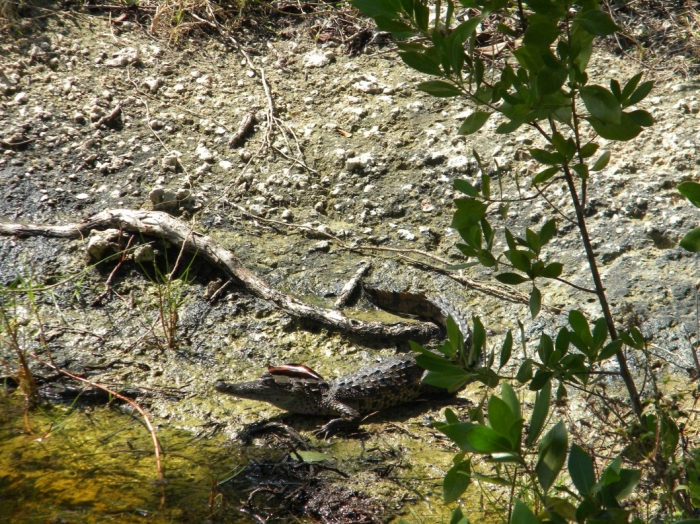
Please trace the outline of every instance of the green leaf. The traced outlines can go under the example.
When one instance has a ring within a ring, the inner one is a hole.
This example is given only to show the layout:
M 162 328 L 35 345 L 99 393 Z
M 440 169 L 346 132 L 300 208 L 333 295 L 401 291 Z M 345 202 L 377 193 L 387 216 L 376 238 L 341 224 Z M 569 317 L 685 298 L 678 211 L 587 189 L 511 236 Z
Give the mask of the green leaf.
M 558 132 L 554 132 L 552 135 L 552 142 L 557 152 L 564 156 L 568 160 L 572 159 L 576 150 L 576 146 L 574 142 L 571 138 L 565 139 L 563 135 Z
M 538 173 L 533 179 L 532 184 L 537 185 L 546 182 L 552 178 L 560 171 L 560 167 L 550 167 Z
M 351 0 L 350 2 L 355 8 L 359 9 L 362 13 L 371 18 L 375 18 L 378 16 L 384 16 L 390 18 L 396 18 L 402 6 L 393 0 Z
M 568 76 L 567 70 L 557 64 L 556 68 L 545 67 L 539 70 L 536 81 L 536 87 L 540 95 L 551 95 L 560 92 L 561 88 L 566 81 Z
M 471 469 L 469 461 L 460 461 L 451 468 L 446 474 L 443 481 L 443 499 L 445 504 L 449 504 L 455 501 L 464 493 L 471 482 Z
M 558 278 L 561 274 L 563 270 L 563 264 L 555 262 L 547 265 L 542 272 L 541 276 L 547 278 Z
M 312 451 L 298 451 L 290 456 L 297 461 L 299 456 L 303 462 L 307 463 L 320 462 L 330 460 L 334 458 L 329 455 L 325 453 L 318 452 Z
M 454 200 L 457 209 L 454 214 L 451 226 L 452 227 L 458 230 L 465 229 L 478 224 L 485 216 L 488 205 L 471 198 L 460 198 Z
M 481 190 L 484 197 L 487 201 L 490 197 L 490 178 L 488 174 L 485 173 L 487 172 L 482 172 L 481 176 L 482 188 Z
M 517 445 L 517 443 L 512 441 L 511 436 L 511 429 L 517 420 L 510 408 L 503 400 L 494 395 L 492 395 L 489 400 L 488 405 L 488 418 L 489 426 L 500 435 L 508 438 L 512 445 Z
M 484 327 L 478 316 L 473 316 L 472 319 L 473 326 L 472 341 L 470 349 L 469 360 L 471 362 L 475 362 L 475 357 L 481 354 L 481 353 L 485 347 L 486 341 L 486 332 Z
M 478 190 L 468 182 L 464 180 L 460 179 L 455 179 L 453 183 L 453 188 L 458 191 L 469 196 L 477 198 L 481 196 Z
M 510 285 L 517 285 L 527 281 L 528 279 L 516 273 L 508 272 L 509 273 L 504 273 L 496 275 L 495 278 L 502 283 Z
M 587 117 L 586 119 L 601 137 L 609 140 L 628 141 L 638 136 L 643 129 L 629 114 L 623 113 L 621 117 L 621 122 L 617 124 L 602 121 L 594 117 Z
M 622 112 L 620 104 L 611 92 L 602 86 L 596 85 L 589 85 L 581 88 L 580 93 L 586 107 L 590 114 L 601 122 L 608 124 L 621 124 L 621 120 Z
M 606 322 L 604 318 L 600 317 L 595 321 L 594 326 L 592 333 L 592 349 L 596 351 L 600 348 L 606 339 L 608 334 Z
M 646 111 L 642 110 L 636 110 L 628 113 L 629 117 L 637 124 L 643 127 L 649 127 L 653 125 L 655 121 L 651 114 Z
M 483 60 L 477 56 L 475 56 L 474 61 L 473 75 L 474 81 L 478 89 L 480 88 L 482 83 L 485 72 L 485 66 Z
M 534 284 L 530 296 L 529 302 L 529 306 L 532 318 L 536 318 L 541 308 L 541 300 L 542 298 L 541 293 L 537 287 Z
M 457 507 L 453 512 L 449 524 L 469 524 L 469 521 L 467 517 L 463 515 L 460 507 Z
M 574 332 L 586 345 L 590 346 L 592 342 L 592 337 L 588 323 L 584 315 L 579 310 L 572 310 L 569 314 L 568 320 Z
M 622 91 L 621 97 L 623 102 L 627 101 L 636 88 L 643 75 L 642 71 L 631 78 L 626 84 Z
M 684 236 L 681 240 L 679 246 L 691 252 L 696 252 L 700 251 L 700 227 L 692 230 Z
M 553 372 L 542 370 L 544 369 L 539 369 L 535 374 L 528 387 L 529 391 L 537 391 L 541 390 L 544 386 L 553 376 Z
M 429 16 L 429 7 L 419 0 L 415 0 L 413 5 L 414 11 L 414 17 L 416 25 L 424 34 L 428 31 Z
M 677 186 L 678 191 L 686 198 L 696 207 L 700 207 L 700 183 L 692 182 L 683 182 Z
M 474 133 L 480 130 L 486 122 L 491 115 L 491 113 L 483 111 L 475 111 L 466 118 L 462 124 L 459 129 L 458 134 L 463 135 L 469 135 Z
M 533 369 L 532 371 L 533 363 L 531 359 L 526 359 L 521 365 L 516 375 L 516 380 L 522 384 L 526 383 L 532 378 L 533 374 Z
M 507 453 L 515 451 L 512 447 L 508 439 L 500 435 L 492 428 L 467 422 L 449 425 L 436 423 L 433 425 L 448 437 L 461 449 L 468 452 L 477 453 Z
M 637 103 L 644 99 L 651 91 L 653 87 L 653 81 L 648 81 L 643 83 L 642 83 L 626 101 L 624 104 L 624 107 L 628 107 Z
M 530 148 L 529 151 L 532 157 L 537 161 L 543 164 L 550 165 L 559 165 L 564 164 L 566 160 L 562 155 L 558 153 L 554 153 L 541 149 L 534 148 Z
M 551 394 L 551 381 L 547 380 L 540 391 L 537 393 L 533 411 L 530 422 L 530 427 L 526 442 L 526 447 L 530 448 L 539 437 L 546 421 L 549 413 Z
M 528 228 L 526 228 L 526 237 L 527 245 L 532 251 L 538 255 L 540 251 L 541 247 L 541 243 L 538 235 Z
M 510 359 L 512 352 L 513 343 L 513 339 L 511 330 L 508 330 L 501 349 L 500 356 L 499 366 L 499 370 L 503 368 L 507 364 Z
M 619 340 L 612 341 L 606 345 L 597 357 L 596 361 L 601 362 L 610 358 L 614 355 L 622 348 L 623 342 L 620 338 Z
M 606 36 L 612 34 L 618 29 L 616 25 L 607 13 L 597 9 L 580 12 L 575 18 L 574 21 L 578 23 L 585 31 L 594 36 Z
M 542 245 L 546 245 L 553 237 L 556 232 L 556 220 L 552 218 L 546 221 L 543 225 L 539 233 L 540 241 Z
M 391 32 L 394 37 L 399 38 L 403 38 L 412 36 L 415 34 L 415 30 L 409 25 L 401 21 L 383 16 L 377 16 L 373 18 L 379 29 L 383 31 Z
M 599 146 L 597 143 L 590 142 L 581 147 L 580 154 L 581 159 L 588 158 L 594 155 L 597 150 L 598 150 Z
M 460 331 L 459 327 L 450 314 L 446 321 L 446 328 L 449 342 L 450 342 L 456 353 L 461 353 L 464 349 L 464 334 Z M 450 356 L 454 356 L 454 354 Z
M 595 164 L 589 169 L 594 172 L 599 171 L 603 169 L 608 165 L 610 158 L 611 154 L 609 150 L 603 152 L 600 157 L 596 160 Z
M 610 89 L 613 94 L 620 103 L 624 101 L 623 100 L 620 86 L 619 82 L 615 79 L 611 79 L 610 82 Z
M 525 123 L 525 119 L 513 119 L 508 122 L 501 123 L 497 128 L 496 131 L 497 134 L 510 134 L 516 130 Z
M 572 170 L 583 180 L 587 180 L 590 176 L 588 166 L 583 163 L 579 163 L 572 166 Z
M 450 408 L 446 408 L 444 413 L 445 417 L 446 420 L 448 424 L 458 424 L 459 420 L 456 414 Z
M 675 455 L 679 440 L 679 429 L 672 417 L 664 416 L 661 419 L 661 423 L 660 434 L 662 455 L 665 459 L 669 459 Z
M 565 462 L 566 458 L 568 443 L 568 436 L 564 424 L 560 421 L 546 434 L 540 442 L 539 447 L 538 461 L 535 470 L 540 484 L 545 493 L 552 486 Z
M 422 73 L 434 76 L 443 76 L 439 63 L 430 56 L 425 53 L 421 53 L 410 51 L 405 52 L 400 52 L 399 55 L 406 65 Z
M 539 524 L 539 521 L 533 512 L 521 500 L 517 500 L 514 507 L 511 522 L 519 524 Z
M 531 268 L 530 258 L 528 256 L 525 251 L 513 250 L 509 250 L 503 253 L 513 265 L 517 269 L 524 272 L 528 272 Z M 530 253 L 531 257 L 533 255 Z
M 595 472 L 592 460 L 585 450 L 576 444 L 572 444 L 568 461 L 568 469 L 573 483 L 579 493 L 583 496 L 589 495 L 595 484 Z
M 525 46 L 548 47 L 556 40 L 560 33 L 559 29 L 557 25 L 558 20 L 554 19 L 547 21 L 543 20 L 532 23 L 526 29 L 523 39 L 523 43 Z
M 418 89 L 435 97 L 445 97 L 443 98 L 460 96 L 463 94 L 460 89 L 446 82 L 435 80 L 437 81 L 429 81 L 420 83 L 417 87 Z
M 522 418 L 520 403 L 515 392 L 511 386 L 505 381 L 502 385 L 502 398 L 509 406 L 512 412 L 518 420 Z
M 457 391 L 468 382 L 472 379 L 472 375 L 457 365 L 451 368 L 441 371 L 430 371 L 426 372 L 422 380 L 423 383 L 443 389 L 453 393 Z M 416 357 L 416 361 L 422 366 L 422 355 Z

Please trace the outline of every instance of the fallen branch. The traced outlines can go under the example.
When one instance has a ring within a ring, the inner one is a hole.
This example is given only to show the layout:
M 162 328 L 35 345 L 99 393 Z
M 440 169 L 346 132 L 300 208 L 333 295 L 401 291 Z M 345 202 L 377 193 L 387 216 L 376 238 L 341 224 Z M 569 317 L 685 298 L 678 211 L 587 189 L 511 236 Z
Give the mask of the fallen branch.
M 311 305 L 274 289 L 244 266 L 240 259 L 233 253 L 219 245 L 214 239 L 196 232 L 186 223 L 163 212 L 121 209 L 100 212 L 82 223 L 57 226 L 30 224 L 0 223 L 0 234 L 20 236 L 36 235 L 69 238 L 82 238 L 94 229 L 116 228 L 162 239 L 187 251 L 202 257 L 222 270 L 254 296 L 265 300 L 294 317 L 312 322 L 334 330 L 365 337 L 401 340 L 426 340 L 440 334 L 440 328 L 432 323 L 416 322 L 398 322 L 394 323 L 370 322 L 349 318 L 339 311 Z

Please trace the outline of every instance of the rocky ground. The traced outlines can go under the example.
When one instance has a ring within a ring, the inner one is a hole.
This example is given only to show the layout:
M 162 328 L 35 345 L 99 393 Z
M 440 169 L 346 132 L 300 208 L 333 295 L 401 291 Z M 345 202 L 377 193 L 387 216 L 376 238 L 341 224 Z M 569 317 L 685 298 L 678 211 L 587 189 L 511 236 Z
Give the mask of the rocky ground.
M 526 148 L 543 144 L 535 132 L 523 128 L 512 136 L 495 135 L 495 118 L 477 136 L 459 137 L 455 130 L 472 109 L 466 102 L 430 98 L 415 88 L 424 78 L 401 63 L 390 42 L 377 38 L 360 48 L 339 29 L 356 22 L 356 33 L 367 27 L 347 13 L 321 13 L 301 19 L 280 16 L 269 21 L 274 32 L 244 23 L 236 33 L 214 37 L 180 35 L 176 42 L 151 33 L 134 11 L 118 22 L 105 11 L 52 13 L 17 36 L 0 38 L 0 188 L 1 221 L 60 225 L 77 222 L 100 211 L 117 208 L 167 210 L 238 254 L 244 264 L 274 287 L 310 302 L 328 306 L 362 262 L 373 262 L 367 281 L 377 287 L 440 295 L 479 317 L 497 337 L 522 320 L 529 342 L 566 321 L 548 310 L 532 322 L 526 305 L 470 289 L 423 266 L 411 265 L 386 248 L 422 250 L 457 264 L 456 233 L 449 227 L 457 177 L 478 184 L 480 174 L 471 150 L 488 163 L 494 190 L 502 182 L 504 199 L 530 193 L 529 175 L 538 171 Z M 240 379 L 258 376 L 268 363 L 296 361 L 308 364 L 325 376 L 336 376 L 396 352 L 395 344 L 355 339 L 300 323 L 232 285 L 212 304 L 207 286 L 224 276 L 204 264 L 181 262 L 178 282 L 163 285 L 160 277 L 175 266 L 178 252 L 159 245 L 158 269 L 128 261 L 113 274 L 115 260 L 96 265 L 86 255 L 87 240 L 0 237 L 0 285 L 10 286 L 21 278 L 40 286 L 71 279 L 34 299 L 57 364 L 105 383 L 145 388 L 163 393 L 150 399 L 149 410 L 163 424 L 195 432 L 216 423 L 232 438 L 249 424 L 279 412 L 265 405 L 219 398 L 212 389 L 215 378 Z M 609 296 L 621 324 L 635 324 L 653 338 L 652 359 L 667 372 L 684 376 L 693 363 L 688 335 L 696 329 L 697 256 L 676 247 L 683 234 L 698 224 L 698 213 L 674 189 L 683 180 L 698 180 L 698 82 L 695 77 L 650 70 L 659 83 L 643 105 L 658 123 L 628 144 L 603 143 L 612 153 L 612 163 L 590 183 L 587 216 Z M 437 479 L 448 464 L 451 451 L 425 424 L 425 415 L 440 417 L 440 405 L 368 424 L 369 447 L 402 449 L 412 468 Z M 562 221 L 547 254 L 566 264 L 563 277 L 590 287 L 581 245 L 571 225 Z M 561 283 L 542 286 L 545 305 L 560 308 L 581 307 L 593 318 L 600 316 L 594 299 Z M 557 215 L 547 203 L 537 200 L 512 204 L 506 224 L 517 232 Z M 600 50 L 591 69 L 593 77 L 629 79 L 639 64 Z M 404 508 L 409 487 L 383 484 L 373 493 L 385 507 Z M 254 115 L 256 124 L 235 148 L 228 144 L 247 115 Z M 551 202 L 569 213 L 564 187 L 552 188 Z M 430 452 L 414 450 L 419 440 L 443 449 L 439 465 Z M 493 284 L 490 270 L 466 269 L 467 277 Z M 21 298 L 12 311 L 32 326 L 27 301 Z M 362 299 L 353 315 L 376 315 Z M 630 354 L 639 375 L 646 359 Z M 27 344 L 35 349 L 40 343 L 28 330 Z M 13 355 L 3 346 L 3 361 L 13 363 Z M 346 250 L 347 245 L 365 245 L 363 252 Z M 167 319 L 177 318 L 176 328 L 169 330 Z M 405 255 L 437 264 L 415 253 Z M 575 409 L 569 423 L 579 424 Z M 478 399 L 473 391 L 462 396 Z

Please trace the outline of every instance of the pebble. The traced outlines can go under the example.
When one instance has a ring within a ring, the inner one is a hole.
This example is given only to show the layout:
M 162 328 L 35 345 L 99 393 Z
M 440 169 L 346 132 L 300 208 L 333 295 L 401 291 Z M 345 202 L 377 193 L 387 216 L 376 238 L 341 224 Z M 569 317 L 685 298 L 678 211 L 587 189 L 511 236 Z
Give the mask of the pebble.
M 397 232 L 397 235 L 400 239 L 405 240 L 412 241 L 416 239 L 415 235 L 409 231 L 405 229 L 397 229 L 396 234 Z
M 303 60 L 303 66 L 306 68 L 319 68 L 327 66 L 335 60 L 335 54 L 331 51 L 324 51 L 314 50 L 304 55 Z

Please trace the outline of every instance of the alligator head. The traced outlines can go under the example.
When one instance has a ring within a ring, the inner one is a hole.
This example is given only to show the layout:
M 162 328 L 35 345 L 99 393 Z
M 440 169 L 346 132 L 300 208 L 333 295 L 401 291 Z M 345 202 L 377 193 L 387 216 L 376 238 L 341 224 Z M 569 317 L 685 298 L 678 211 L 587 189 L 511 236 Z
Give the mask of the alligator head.
M 319 375 L 309 368 L 295 364 L 287 364 L 277 367 L 270 367 L 259 379 L 251 381 L 238 383 L 227 383 L 220 379 L 214 386 L 218 392 L 229 394 L 236 397 L 267 402 L 292 413 L 311 414 L 319 414 L 320 407 L 324 404 L 324 394 L 329 390 L 329 384 Z

